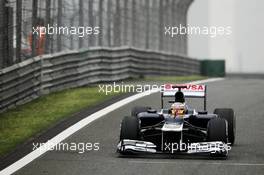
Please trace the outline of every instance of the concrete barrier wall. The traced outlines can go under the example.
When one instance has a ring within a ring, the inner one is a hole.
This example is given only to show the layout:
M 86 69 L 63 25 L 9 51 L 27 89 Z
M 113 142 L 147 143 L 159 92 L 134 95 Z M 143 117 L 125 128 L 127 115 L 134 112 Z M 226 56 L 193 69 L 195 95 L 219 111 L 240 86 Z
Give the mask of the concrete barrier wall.
M 69 88 L 78 87 L 100 82 L 115 81 L 122 80 L 127 78 L 136 77 L 143 75 L 183 75 L 200 74 L 200 62 L 197 60 L 178 55 L 148 50 L 142 50 L 134 48 L 123 47 L 115 48 L 104 48 L 100 47 L 87 50 L 75 51 L 68 51 L 61 53 L 32 58 L 4 69 L 0 70 L 0 111 L 3 111 L 14 106 L 28 102 L 44 94 Z

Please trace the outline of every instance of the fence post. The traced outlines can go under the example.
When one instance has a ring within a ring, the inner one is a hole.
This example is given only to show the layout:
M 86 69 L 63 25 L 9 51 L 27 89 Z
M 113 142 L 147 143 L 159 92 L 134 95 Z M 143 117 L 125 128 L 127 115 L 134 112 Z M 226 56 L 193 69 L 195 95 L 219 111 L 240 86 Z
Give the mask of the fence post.
M 116 46 L 120 46 L 121 45 L 120 41 L 121 33 L 121 21 L 120 17 L 121 19 L 120 6 L 120 0 L 116 0 L 116 5 L 115 3 L 116 8 L 114 14 L 114 20 L 113 18 L 114 22 L 114 44 L 115 48 Z
M 98 7 L 99 11 L 99 15 L 98 16 L 99 20 L 100 34 L 98 36 L 98 46 L 101 46 L 102 48 L 103 44 L 103 34 L 104 36 L 103 31 L 103 26 L 104 28 L 103 23 L 103 6 L 104 2 L 103 1 L 105 0 L 99 0 L 99 9 Z
M 132 0 L 132 47 L 135 47 L 136 43 L 136 0 Z
M 21 56 L 21 31 L 22 15 L 22 1 L 20 0 L 16 0 L 16 7 L 17 5 L 16 10 L 16 62 L 20 62 L 22 61 Z
M 83 11 L 83 0 L 79 0 L 79 26 L 83 27 L 84 26 Z M 82 48 L 83 46 L 83 38 L 81 37 L 79 37 L 79 48 Z
M 13 7 L 9 7 L 7 8 L 8 12 L 8 29 L 7 27 L 8 33 L 8 37 L 7 35 L 8 43 L 8 53 L 7 62 L 7 66 L 12 66 L 10 65 L 14 64 L 14 49 L 13 38 L 14 34 L 13 29 L 14 23 L 13 12 L 14 14 Z
M 5 16 L 6 16 L 5 11 L 5 7 L 6 3 L 5 1 L 1 1 L 0 4 L 0 59 L 1 57 L 0 62 L 0 68 L 3 68 L 5 65 L 5 61 L 7 58 L 7 56 L 5 46 L 6 27 L 6 23 Z
M 88 23 L 89 25 L 87 26 L 93 26 L 94 28 L 93 13 L 93 0 L 89 0 L 88 3 Z M 92 36 L 88 38 L 88 47 L 94 46 L 94 36 Z
M 127 19 L 128 17 L 128 0 L 126 0 L 122 3 L 124 3 L 123 12 L 124 16 L 122 17 L 124 18 L 123 29 L 122 33 L 123 35 L 123 45 L 127 46 L 128 45 L 127 38 L 128 38 L 127 35 L 128 31 L 127 33 L 128 23 L 129 20 Z
M 51 14 L 50 7 L 51 9 L 51 0 L 46 0 L 46 8 L 45 6 L 46 10 L 45 13 L 46 16 L 45 25 L 47 29 L 49 24 L 50 24 Z M 51 38 L 49 34 L 46 34 L 45 49 L 45 53 L 47 53 L 45 54 L 50 53 L 50 40 Z
M 38 8 L 37 9 L 38 5 L 38 0 L 33 0 L 32 5 L 32 26 L 31 30 L 34 28 L 32 27 L 36 28 L 37 26 L 37 20 L 38 10 L 37 12 Z M 37 41 L 36 34 L 32 34 L 34 33 L 30 34 L 32 35 L 31 50 L 32 48 L 32 57 L 36 56 L 36 45 Z M 17 0 L 19 1 L 21 0 Z M 21 43 L 20 44 L 21 46 Z
M 58 4 L 57 9 L 58 7 L 57 23 L 58 25 L 56 26 L 60 27 L 62 23 L 62 7 L 63 3 L 62 5 L 62 0 L 58 0 Z M 62 49 L 62 44 L 61 46 L 62 42 L 62 38 L 61 34 L 58 34 L 57 37 L 57 50 L 59 53 Z
M 108 47 L 111 47 L 112 43 L 111 45 L 112 41 L 111 43 L 112 37 L 111 35 L 112 31 L 111 27 L 112 23 L 112 13 L 111 15 L 112 11 L 112 2 L 113 1 L 109 0 L 106 2 L 108 3 L 107 6 L 107 11 L 108 25 L 107 23 L 108 29 L 107 33 L 108 39 Z
M 150 18 L 150 1 L 148 0 L 146 0 L 145 4 L 146 16 L 145 18 L 146 22 L 146 31 L 145 29 L 146 37 L 145 48 L 148 49 L 149 49 L 149 43 L 150 27 L 150 23 L 151 25 Z
M 164 45 L 163 40 L 163 31 L 164 27 L 163 16 L 163 8 L 164 10 L 163 5 L 163 0 L 159 0 L 159 51 L 162 51 L 163 49 L 163 43 Z

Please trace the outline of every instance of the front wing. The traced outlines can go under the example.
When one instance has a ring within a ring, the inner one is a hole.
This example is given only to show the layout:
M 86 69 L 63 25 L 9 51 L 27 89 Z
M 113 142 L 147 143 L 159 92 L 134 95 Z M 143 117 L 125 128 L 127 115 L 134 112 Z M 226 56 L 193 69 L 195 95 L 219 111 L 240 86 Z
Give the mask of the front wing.
M 185 144 L 186 143 L 180 143 L 175 147 L 176 143 L 165 145 L 165 146 L 164 150 L 157 150 L 157 146 L 154 143 L 145 141 L 135 140 L 124 139 L 119 142 L 117 146 L 117 151 L 122 154 L 131 153 L 169 153 L 174 154 L 178 153 L 195 154 L 203 154 L 207 153 L 213 155 L 218 155 L 227 156 L 228 154 L 228 145 L 225 143 L 220 141 L 208 142 L 201 142 Z

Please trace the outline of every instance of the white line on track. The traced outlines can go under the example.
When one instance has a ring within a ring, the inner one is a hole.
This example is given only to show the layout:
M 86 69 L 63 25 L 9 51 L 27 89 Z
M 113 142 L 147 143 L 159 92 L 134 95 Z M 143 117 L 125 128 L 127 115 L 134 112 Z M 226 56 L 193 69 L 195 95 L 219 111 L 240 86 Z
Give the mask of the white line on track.
M 138 99 L 154 93 L 159 91 L 157 90 L 153 90 L 150 92 L 151 91 L 146 91 L 129 97 L 115 103 L 92 114 L 66 129 L 48 141 L 54 145 L 55 145 L 59 143 L 67 138 L 87 125 L 99 118 L 100 118 L 105 115 L 112 111 L 117 109 L 125 105 Z M 46 143 L 41 146 L 37 149 L 28 154 L 14 163 L 4 169 L 0 172 L 0 175 L 8 175 L 13 173 L 20 169 L 34 160 L 42 155 L 49 150 L 49 147 L 51 150 L 51 144 Z M 209 79 L 190 82 L 192 84 L 199 84 L 218 81 L 225 79 L 223 78 L 213 78 Z
M 165 161 L 138 161 L 134 160 L 136 161 L 128 161 L 129 163 L 142 164 L 185 164 L 189 166 L 189 165 L 194 164 L 200 165 L 201 164 L 211 165 L 215 165 L 232 166 L 264 166 L 264 163 L 241 163 L 227 162 L 229 163 L 221 162 L 194 162 L 190 161 L 186 162 L 181 162 Z

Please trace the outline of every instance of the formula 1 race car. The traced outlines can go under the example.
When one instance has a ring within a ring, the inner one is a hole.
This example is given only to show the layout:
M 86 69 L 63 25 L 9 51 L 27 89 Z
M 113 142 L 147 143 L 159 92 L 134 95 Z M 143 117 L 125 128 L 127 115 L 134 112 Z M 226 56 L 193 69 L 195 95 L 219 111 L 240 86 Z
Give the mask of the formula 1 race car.
M 235 118 L 234 111 L 229 108 L 219 108 L 214 110 L 214 113 L 210 114 L 206 111 L 206 85 L 185 84 L 183 85 L 166 84 L 162 86 L 161 93 L 161 110 L 158 111 L 150 107 L 134 107 L 131 112 L 131 116 L 124 117 L 121 123 L 120 140 L 117 147 L 117 151 L 121 154 L 150 153 L 168 153 L 172 154 L 177 153 L 196 154 L 207 154 L 214 156 L 227 157 L 228 153 L 235 141 Z M 187 105 L 185 99 L 187 98 L 203 98 L 203 111 L 198 112 Z M 174 99 L 170 101 L 167 101 L 172 104 L 169 108 L 164 108 L 164 100 L 167 96 Z

